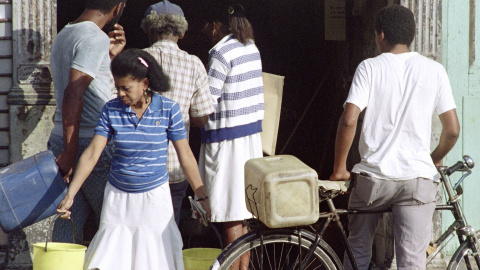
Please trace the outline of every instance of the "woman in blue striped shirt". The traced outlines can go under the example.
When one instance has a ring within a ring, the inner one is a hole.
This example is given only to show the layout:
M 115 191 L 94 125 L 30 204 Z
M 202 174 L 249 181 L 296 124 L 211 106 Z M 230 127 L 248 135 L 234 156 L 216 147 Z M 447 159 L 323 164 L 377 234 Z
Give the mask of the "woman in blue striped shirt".
M 105 105 L 99 118 L 93 139 L 80 158 L 71 184 L 65 197 L 58 207 L 58 212 L 67 212 L 62 217 L 66 218 L 70 216 L 69 209 L 77 192 L 92 170 L 108 140 L 113 140 L 115 151 L 108 181 L 105 191 L 100 226 L 86 253 L 85 269 L 183 269 L 181 236 L 174 220 L 166 167 L 168 141 L 172 141 L 185 174 L 192 188 L 209 217 L 210 213 L 207 194 L 200 177 L 196 161 L 188 143 L 179 105 L 157 93 L 167 91 L 169 87 L 168 78 L 153 57 L 143 50 L 131 49 L 123 52 L 112 61 L 111 67 L 119 97 L 110 101 Z

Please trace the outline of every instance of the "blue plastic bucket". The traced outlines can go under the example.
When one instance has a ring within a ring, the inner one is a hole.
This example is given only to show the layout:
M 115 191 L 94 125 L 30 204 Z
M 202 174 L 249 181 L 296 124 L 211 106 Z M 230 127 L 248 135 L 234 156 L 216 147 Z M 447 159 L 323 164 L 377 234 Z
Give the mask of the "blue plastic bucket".
M 5 232 L 21 229 L 34 223 L 44 219 L 56 213 L 56 208 L 66 194 L 67 189 L 67 185 L 62 178 L 55 161 L 55 157 L 51 151 L 45 151 L 0 169 L 0 225 Z

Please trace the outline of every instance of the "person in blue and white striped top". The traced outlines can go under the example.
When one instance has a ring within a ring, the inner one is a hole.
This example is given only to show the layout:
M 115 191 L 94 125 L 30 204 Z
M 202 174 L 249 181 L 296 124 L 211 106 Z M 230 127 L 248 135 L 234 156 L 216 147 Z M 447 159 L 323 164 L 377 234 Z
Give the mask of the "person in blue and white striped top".
M 243 6 L 235 4 L 211 20 L 205 27 L 205 32 L 214 45 L 209 54 L 208 74 L 210 91 L 215 100 L 216 111 L 210 115 L 208 123 L 202 130 L 202 142 L 199 160 L 200 172 L 208 193 L 213 222 L 222 222 L 224 234 L 223 240 L 225 246 L 246 232 L 246 227 L 242 225 L 242 220 L 253 217 L 247 210 L 244 195 L 244 164 L 248 159 L 263 157 L 260 133 L 262 129 L 262 121 L 264 117 L 264 100 L 261 57 L 253 39 L 253 30 L 245 14 Z
M 65 197 L 58 207 L 58 212 L 65 212 L 62 218 L 69 218 L 70 214 L 69 209 L 77 192 L 94 167 L 103 149 L 109 140 L 113 141 L 115 149 L 108 181 L 105 191 L 99 230 L 90 244 L 85 257 L 85 269 L 184 269 L 182 255 L 182 239 L 174 218 L 166 166 L 168 142 L 172 141 L 184 172 L 192 188 L 209 217 L 210 213 L 207 194 L 201 180 L 196 161 L 186 138 L 186 132 L 179 105 L 173 101 L 155 93 L 168 91 L 169 87 L 168 79 L 155 59 L 147 52 L 137 49 L 131 49 L 123 52 L 112 61 L 111 68 L 118 94 L 117 98 L 110 101 L 103 107 L 92 141 L 80 158 L 71 184 Z

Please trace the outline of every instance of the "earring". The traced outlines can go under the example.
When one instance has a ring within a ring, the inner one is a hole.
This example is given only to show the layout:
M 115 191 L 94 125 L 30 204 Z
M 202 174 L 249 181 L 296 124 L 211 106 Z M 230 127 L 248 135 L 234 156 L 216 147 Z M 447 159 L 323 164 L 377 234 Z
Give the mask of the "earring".
M 149 97 L 148 99 L 147 89 L 145 89 L 144 92 L 145 99 L 147 104 L 149 103 Z

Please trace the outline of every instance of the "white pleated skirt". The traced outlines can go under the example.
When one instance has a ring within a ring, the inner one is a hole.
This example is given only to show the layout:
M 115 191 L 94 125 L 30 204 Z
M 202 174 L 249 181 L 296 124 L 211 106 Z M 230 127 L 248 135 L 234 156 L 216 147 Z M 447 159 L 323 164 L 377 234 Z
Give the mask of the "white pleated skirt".
M 200 173 L 208 194 L 211 211 L 211 222 L 217 222 L 237 221 L 252 218 L 252 214 L 247 211 L 245 199 L 244 168 L 246 161 L 252 158 L 258 158 L 263 156 L 260 133 L 232 140 L 228 140 L 216 143 L 205 143 L 201 145 L 199 160 L 199 165 Z
M 120 190 L 107 183 L 105 191 L 99 230 L 95 235 L 86 252 L 84 270 L 96 269 L 103 270 L 138 270 L 161 269 L 172 269 L 183 270 L 182 245 L 181 235 L 173 217 L 173 209 L 168 182 L 153 190 L 141 193 L 128 193 Z

